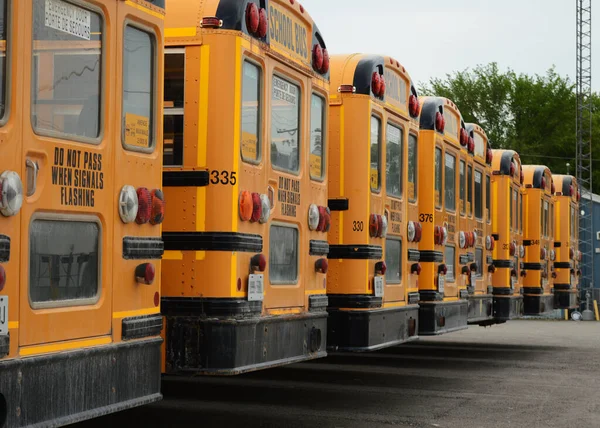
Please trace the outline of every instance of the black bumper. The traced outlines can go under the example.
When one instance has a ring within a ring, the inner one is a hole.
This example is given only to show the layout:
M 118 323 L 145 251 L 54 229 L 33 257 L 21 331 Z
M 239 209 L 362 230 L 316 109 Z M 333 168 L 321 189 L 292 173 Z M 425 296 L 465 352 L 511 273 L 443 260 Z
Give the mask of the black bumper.
M 485 323 L 494 319 L 493 312 L 493 296 L 486 294 L 484 295 L 470 295 L 468 298 L 468 324 L 476 324 Z
M 578 298 L 579 294 L 579 290 L 575 289 L 567 290 L 560 290 L 554 289 L 554 309 L 575 309 L 579 308 L 579 303 Z
M 541 295 L 525 294 L 523 299 L 524 305 L 524 315 L 542 315 L 547 314 L 553 311 L 554 307 L 554 295 L 552 294 Z
M 510 320 L 521 318 L 523 315 L 523 296 L 519 295 L 495 295 L 493 297 L 493 309 L 494 319 L 498 322 L 504 322 Z
M 17 427 L 34 425 L 45 426 L 61 426 L 161 400 L 160 387 L 161 348 L 162 338 L 153 338 L 73 351 L 67 351 L 48 355 L 0 361 L 0 426 Z
M 418 305 L 411 305 L 402 307 L 359 310 L 329 309 L 327 344 L 327 351 L 340 351 L 359 352 L 370 351 L 396 345 L 417 338 L 419 309 Z
M 170 374 L 195 374 L 232 375 L 326 356 L 325 348 L 327 337 L 327 312 L 321 311 L 296 315 L 258 316 L 240 319 L 167 314 L 166 319 L 166 372 Z
M 457 301 L 444 302 L 442 301 L 421 301 L 419 304 L 419 335 L 438 335 L 468 328 L 467 320 L 468 318 L 468 300 L 459 300 Z

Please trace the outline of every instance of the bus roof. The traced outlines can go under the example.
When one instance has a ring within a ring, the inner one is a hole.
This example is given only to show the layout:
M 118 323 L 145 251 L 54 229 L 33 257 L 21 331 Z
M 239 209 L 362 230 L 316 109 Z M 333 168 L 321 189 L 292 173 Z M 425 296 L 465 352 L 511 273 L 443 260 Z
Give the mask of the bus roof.
M 541 188 L 541 180 L 544 175 L 552 176 L 551 170 L 547 166 L 543 165 L 523 165 L 524 179 L 524 184 L 529 187 L 537 188 Z
M 508 149 L 497 149 L 493 151 L 493 157 L 492 168 L 493 172 L 503 175 L 510 175 L 510 166 L 513 161 L 516 163 L 517 168 L 521 167 L 521 162 L 519 154 L 516 151 Z

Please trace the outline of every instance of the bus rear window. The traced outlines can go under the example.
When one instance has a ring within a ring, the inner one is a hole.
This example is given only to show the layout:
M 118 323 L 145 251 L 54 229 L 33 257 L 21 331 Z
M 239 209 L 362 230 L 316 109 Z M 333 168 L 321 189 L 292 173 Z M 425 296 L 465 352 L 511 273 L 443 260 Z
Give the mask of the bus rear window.
M 479 170 L 475 170 L 474 180 L 475 184 L 474 189 L 475 193 L 474 197 L 475 201 L 475 218 L 482 220 L 483 218 L 483 182 L 482 184 L 483 175 Z
M 185 52 L 178 50 L 167 50 L 165 53 L 164 70 L 164 108 L 163 163 L 166 166 L 179 166 L 183 165 L 184 132 L 184 93 L 185 71 Z
M 298 278 L 298 229 L 291 227 L 274 225 L 270 227 L 269 248 L 269 276 L 271 284 L 288 284 L 295 283 Z
M 97 139 L 100 135 L 101 111 L 103 31 L 105 26 L 99 14 L 78 5 L 62 0 L 33 0 L 33 35 L 32 98 L 31 119 L 33 127 L 38 133 L 69 137 L 77 140 L 86 139 Z M 62 25 L 60 20 L 54 14 L 53 10 L 60 10 L 63 15 L 76 16 L 85 25 Z M 7 28 L 2 25 L 3 31 Z
M 440 147 L 436 147 L 435 152 L 435 206 L 439 208 L 442 206 L 442 151 Z
M 460 209 L 460 213 L 464 215 L 465 213 L 466 198 L 465 183 L 466 166 L 465 161 L 461 160 L 459 168 L 459 187 Z
M 319 180 L 323 179 L 324 169 L 323 145 L 325 142 L 324 137 L 325 133 L 324 126 L 325 102 L 323 98 L 313 93 L 311 103 L 310 154 L 310 175 L 312 179 Z
M 370 139 L 370 186 L 372 191 L 377 192 L 380 190 L 381 183 L 381 171 L 380 167 L 381 151 L 381 120 L 375 116 L 371 116 Z
M 455 211 L 456 207 L 456 186 L 455 167 L 456 159 L 453 155 L 446 153 L 445 156 L 445 169 L 444 173 L 445 185 L 444 191 L 445 195 L 445 206 L 447 210 Z
M 261 69 L 256 65 L 244 60 L 243 71 L 242 94 L 242 115 L 241 119 L 242 123 L 241 152 L 242 159 L 247 162 L 256 163 L 260 161 L 262 155 L 261 150 L 261 140 L 260 136 L 261 124 L 261 82 L 262 78 L 261 73 Z
M 295 173 L 299 170 L 299 143 L 301 136 L 300 127 L 300 97 L 301 95 L 299 87 L 277 76 L 273 76 L 272 81 L 271 130 L 271 161 L 274 168 Z
M 386 131 L 386 191 L 388 196 L 402 197 L 402 184 L 403 146 L 403 132 L 401 128 L 388 124 Z
M 472 166 L 468 165 L 467 182 L 467 207 L 468 215 L 472 217 L 473 211 L 473 170 Z
M 409 134 L 408 145 L 408 198 L 410 202 L 416 202 L 417 198 L 417 137 L 413 134 Z
M 393 284 L 397 284 L 401 283 L 402 267 L 402 244 L 400 240 L 394 239 L 386 239 L 385 260 L 387 267 L 385 275 L 386 283 Z
M 6 113 L 7 93 L 6 87 L 7 75 L 7 48 L 8 44 L 7 35 L 7 24 L 9 21 L 7 11 L 7 0 L 0 0 L 0 20 L 5 24 L 0 27 L 0 122 L 4 118 Z
M 131 26 L 126 26 L 124 35 L 123 76 L 123 139 L 124 145 L 127 149 L 137 151 L 152 151 L 154 144 L 154 100 L 155 96 L 154 67 L 155 62 L 154 55 L 154 39 L 151 34 Z

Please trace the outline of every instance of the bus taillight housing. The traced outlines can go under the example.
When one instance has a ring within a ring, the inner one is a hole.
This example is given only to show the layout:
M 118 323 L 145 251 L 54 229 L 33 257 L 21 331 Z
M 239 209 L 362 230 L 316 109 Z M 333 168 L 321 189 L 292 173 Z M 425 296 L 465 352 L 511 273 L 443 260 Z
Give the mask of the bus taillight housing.
M 118 208 L 120 217 L 123 223 L 127 224 L 132 222 L 136 220 L 139 206 L 137 193 L 134 187 L 130 185 L 125 185 L 121 190 L 119 197 L 119 204 Z
M 414 94 L 411 94 L 409 98 L 409 113 L 412 118 L 417 118 L 419 115 L 419 109 L 420 107 L 418 99 Z
M 151 211 L 150 224 L 155 225 L 161 224 L 164 221 L 165 203 L 164 193 L 159 189 L 155 189 L 151 191 L 152 206 Z
M 262 254 L 255 254 L 251 259 L 250 265 L 252 273 L 253 272 L 264 272 L 266 268 L 266 262 L 267 264 L 266 257 Z
M 440 111 L 436 112 L 435 127 L 438 132 L 443 133 L 444 133 L 445 125 L 445 121 L 444 117 Z
M 0 213 L 7 217 L 16 215 L 22 207 L 23 199 L 23 189 L 21 180 L 18 174 L 13 171 L 4 171 L 0 176 Z
M 155 276 L 155 266 L 151 263 L 144 263 L 137 266 L 135 270 L 135 277 L 137 282 L 142 284 L 149 285 L 153 283 Z

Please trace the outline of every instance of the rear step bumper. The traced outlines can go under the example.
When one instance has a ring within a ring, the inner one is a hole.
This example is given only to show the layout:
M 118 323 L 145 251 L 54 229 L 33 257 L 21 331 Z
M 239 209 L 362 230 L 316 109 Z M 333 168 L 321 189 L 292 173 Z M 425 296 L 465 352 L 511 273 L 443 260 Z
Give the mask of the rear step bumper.
M 575 309 L 579 308 L 578 298 L 579 294 L 579 290 L 574 288 L 572 289 L 557 289 L 555 285 L 554 296 L 554 309 Z
M 162 338 L 156 337 L 151 339 L 146 339 L 46 355 L 0 361 L 0 427 L 20 427 L 33 425 L 44 426 L 62 426 L 161 400 L 160 386 L 161 348 Z
M 468 300 L 446 301 L 423 301 L 419 302 L 419 335 L 439 335 L 468 328 L 467 320 L 468 316 Z
M 194 374 L 231 375 L 318 358 L 326 356 L 325 346 L 327 339 L 327 312 L 323 311 L 293 315 L 263 316 L 248 316 L 238 319 L 231 317 L 210 317 L 186 314 L 187 315 L 166 314 L 166 373 L 171 374 Z
M 417 338 L 419 309 L 418 305 L 410 305 L 401 307 L 362 310 L 340 309 L 329 309 L 327 344 L 327 351 L 362 352 L 376 350 L 406 342 Z
M 519 294 L 515 295 L 501 294 L 494 294 L 493 301 L 493 305 L 494 319 L 501 322 L 504 322 L 509 320 L 521 318 L 523 315 L 523 296 Z
M 524 315 L 541 315 L 551 313 L 554 309 L 554 294 L 543 294 L 538 295 L 532 294 L 525 294 L 523 299 L 524 305 Z
M 485 323 L 485 324 L 494 319 L 493 312 L 493 296 L 489 294 L 475 294 L 473 295 L 469 295 L 468 300 L 468 324 L 476 324 Z

